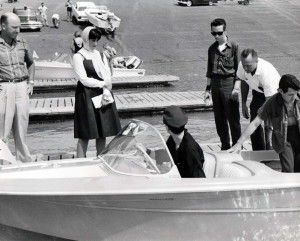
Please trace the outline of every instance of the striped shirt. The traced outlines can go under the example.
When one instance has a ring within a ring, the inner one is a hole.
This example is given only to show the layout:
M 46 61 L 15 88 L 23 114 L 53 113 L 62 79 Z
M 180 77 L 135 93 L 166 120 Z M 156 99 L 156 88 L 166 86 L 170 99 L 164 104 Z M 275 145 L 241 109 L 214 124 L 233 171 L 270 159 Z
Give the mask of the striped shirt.
M 33 63 L 33 59 L 32 55 L 29 50 L 26 42 L 24 39 L 18 38 L 13 42 L 12 46 L 6 43 L 4 39 L 0 35 L 0 82 L 4 80 L 11 80 L 17 78 L 28 78 L 28 69 Z

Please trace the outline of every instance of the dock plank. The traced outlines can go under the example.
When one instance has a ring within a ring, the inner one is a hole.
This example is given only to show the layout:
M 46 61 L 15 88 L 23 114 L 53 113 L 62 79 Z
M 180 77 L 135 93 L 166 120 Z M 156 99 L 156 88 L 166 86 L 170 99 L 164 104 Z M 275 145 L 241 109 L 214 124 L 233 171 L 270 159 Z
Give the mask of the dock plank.
M 119 113 L 131 113 L 136 114 L 140 112 L 152 112 L 163 111 L 167 107 L 171 105 L 176 105 L 180 106 L 186 110 L 211 110 L 213 106 L 206 106 L 203 100 L 198 97 L 203 95 L 203 91 L 198 91 L 201 93 L 195 92 L 157 92 L 153 93 L 145 92 L 140 93 L 120 94 L 115 94 L 115 100 L 117 108 Z M 58 98 L 30 99 L 30 107 L 31 105 L 30 114 L 31 118 L 45 115 L 52 116 L 67 115 L 71 115 L 74 113 L 74 109 L 75 97 L 62 97 Z
M 169 75 L 147 75 L 143 76 L 134 76 L 112 77 L 112 83 L 114 87 L 128 86 L 129 87 L 136 86 L 155 85 L 163 85 L 168 84 L 179 81 L 181 79 L 177 76 Z M 55 91 L 59 89 L 72 89 L 76 87 L 78 79 L 74 78 L 68 78 L 66 79 L 47 79 L 35 80 L 34 91 L 50 92 Z

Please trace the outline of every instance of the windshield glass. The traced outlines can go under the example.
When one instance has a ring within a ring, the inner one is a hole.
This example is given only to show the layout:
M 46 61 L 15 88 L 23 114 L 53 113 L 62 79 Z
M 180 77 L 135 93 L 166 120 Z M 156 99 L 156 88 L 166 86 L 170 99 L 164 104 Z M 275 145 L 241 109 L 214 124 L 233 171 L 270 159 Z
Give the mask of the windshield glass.
M 160 133 L 152 126 L 144 122 L 134 120 L 123 128 L 122 132 L 115 137 L 105 149 L 102 153 L 101 157 L 109 168 L 114 171 L 125 174 L 138 175 L 156 175 L 168 173 L 174 164 L 170 154 Z

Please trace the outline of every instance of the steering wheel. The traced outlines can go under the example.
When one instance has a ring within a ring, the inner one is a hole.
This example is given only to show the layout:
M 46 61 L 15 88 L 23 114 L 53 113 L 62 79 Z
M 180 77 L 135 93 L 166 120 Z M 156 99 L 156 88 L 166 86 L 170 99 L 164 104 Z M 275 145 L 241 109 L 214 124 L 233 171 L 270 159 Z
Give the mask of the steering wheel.
M 146 149 L 142 143 L 136 143 L 135 145 L 137 149 L 141 151 L 145 157 L 145 159 L 155 171 L 159 174 L 161 174 L 160 170 L 159 170 L 154 161 L 151 157 L 147 154 Z

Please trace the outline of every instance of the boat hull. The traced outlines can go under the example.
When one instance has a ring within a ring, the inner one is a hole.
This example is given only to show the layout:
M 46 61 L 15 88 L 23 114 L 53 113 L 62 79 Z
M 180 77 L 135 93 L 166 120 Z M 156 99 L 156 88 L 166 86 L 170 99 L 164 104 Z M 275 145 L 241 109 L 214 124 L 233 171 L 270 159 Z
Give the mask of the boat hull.
M 300 197 L 300 188 L 279 189 L 226 191 L 210 192 L 194 192 L 159 194 L 105 195 L 68 195 L 46 196 L 0 195 L 0 222 L 5 225 L 65 238 L 77 240 L 300 240 L 300 229 L 299 225 L 300 211 L 299 203 Z

